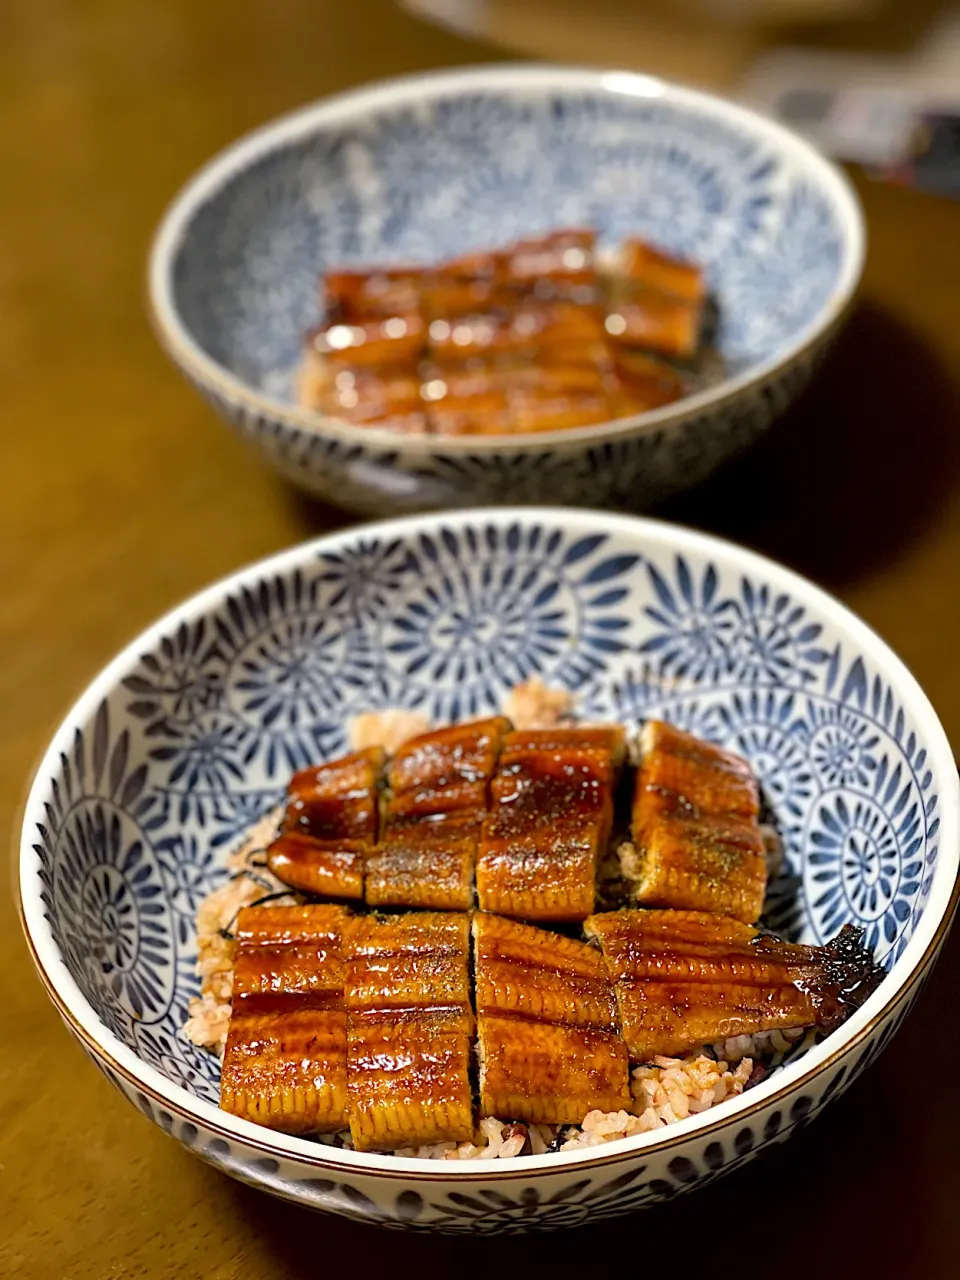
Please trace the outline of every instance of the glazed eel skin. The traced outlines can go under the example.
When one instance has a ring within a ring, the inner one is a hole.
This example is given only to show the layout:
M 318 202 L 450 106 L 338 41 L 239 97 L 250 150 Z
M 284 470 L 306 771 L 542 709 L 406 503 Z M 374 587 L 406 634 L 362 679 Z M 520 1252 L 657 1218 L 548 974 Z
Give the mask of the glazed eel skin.
M 478 1028 L 479 1097 L 481 1114 L 536 1123 L 579 1123 L 591 1108 L 614 1112 L 630 1105 L 627 1049 L 619 1035 L 616 1003 L 600 952 L 585 943 L 518 922 L 479 912 L 473 920 L 475 993 Z
M 847 925 L 833 942 L 821 947 L 789 943 L 729 917 L 701 912 L 665 910 L 623 910 L 591 916 L 585 923 L 586 936 L 600 945 L 617 998 L 622 1036 L 633 1062 L 648 1062 L 658 1055 L 677 1056 L 695 1047 L 736 1036 L 778 1029 L 814 1027 L 829 1034 L 875 990 L 885 973 L 863 948 L 861 931 Z
M 447 1140 L 467 1140 L 474 1132 L 469 1072 L 474 1026 L 468 970 L 469 918 L 455 913 L 411 913 L 393 917 L 356 916 L 340 905 L 249 907 L 238 913 L 232 1014 L 222 1067 L 220 1108 L 271 1128 L 294 1134 L 350 1131 L 356 1150 L 381 1149 Z
M 863 949 L 860 931 L 848 927 L 824 948 L 786 943 L 732 919 L 704 913 L 631 909 L 592 916 L 585 932 L 599 946 L 484 912 L 472 917 L 474 957 L 473 1002 L 468 961 L 472 918 L 455 912 L 355 916 L 342 906 L 245 907 L 238 917 L 233 1009 L 222 1071 L 221 1108 L 286 1133 L 324 1133 L 349 1129 L 356 1150 L 385 1150 L 473 1138 L 475 1121 L 471 1063 L 476 1048 L 479 1115 L 536 1123 L 576 1124 L 590 1111 L 630 1109 L 629 1064 L 683 1053 L 730 1036 L 795 1026 L 833 1030 L 874 991 L 885 973 Z
M 581 921 L 595 909 L 596 870 L 610 834 L 615 783 L 625 754 L 625 732 L 618 726 L 515 732 L 505 718 L 495 717 L 421 735 L 405 744 L 390 761 L 376 748 L 296 773 L 290 785 L 281 833 L 267 851 L 268 867 L 282 882 L 304 893 L 347 901 L 365 901 L 369 906 L 463 911 L 474 906 L 520 918 L 550 921 Z
M 403 434 L 484 435 L 560 429 L 637 414 L 682 398 L 690 377 L 676 363 L 695 355 L 700 345 L 706 288 L 699 268 L 669 257 L 638 240 L 625 241 L 618 283 L 609 298 L 596 262 L 596 234 L 588 229 L 567 228 L 487 252 L 473 253 L 430 267 L 398 267 L 329 273 L 321 284 L 325 323 L 307 334 L 301 404 L 361 426 L 386 425 Z
M 766 883 L 757 783 L 744 760 L 659 721 L 646 724 L 633 790 L 631 843 L 620 855 L 635 907 L 595 913 L 597 865 L 612 831 L 614 791 L 626 752 L 619 725 L 515 732 L 502 716 L 414 738 L 389 761 L 379 748 L 357 753 L 294 775 L 280 832 L 267 851 L 268 866 L 281 881 L 303 893 L 413 913 L 359 915 L 336 903 L 244 908 L 236 921 L 232 1015 L 223 1063 L 220 1106 L 237 1115 L 293 1134 L 350 1131 L 356 1150 L 381 1150 L 472 1139 L 475 1121 L 472 1063 L 476 1060 L 479 1115 L 537 1123 L 577 1124 L 589 1110 L 614 1111 L 630 1107 L 629 1065 L 684 1053 L 736 1035 L 805 1026 L 829 1033 L 871 994 L 883 975 L 850 926 L 823 948 L 787 943 L 756 928 Z M 538 927 L 549 922 L 583 925 L 586 941 Z
M 220 1108 L 259 1124 L 294 1134 L 335 1132 L 344 1128 L 347 1109 L 347 1081 L 345 983 L 341 946 L 343 929 L 351 913 L 336 905 L 262 906 L 241 909 L 236 920 L 231 1021 L 221 1071 Z
M 375 748 L 297 773 L 291 781 L 282 832 L 268 850 L 268 866 L 281 881 L 305 893 L 374 906 L 442 910 L 480 909 L 520 919 L 548 922 L 583 921 L 595 908 L 597 868 L 610 840 L 616 786 L 626 753 L 624 729 L 617 725 L 516 732 L 501 716 L 423 734 L 404 745 L 389 763 L 383 751 Z M 759 788 L 745 760 L 662 722 L 649 721 L 641 734 L 642 757 L 635 776 L 631 842 L 620 846 L 622 871 L 636 905 L 712 911 L 752 923 L 760 916 L 767 883 L 767 865 L 759 818 Z

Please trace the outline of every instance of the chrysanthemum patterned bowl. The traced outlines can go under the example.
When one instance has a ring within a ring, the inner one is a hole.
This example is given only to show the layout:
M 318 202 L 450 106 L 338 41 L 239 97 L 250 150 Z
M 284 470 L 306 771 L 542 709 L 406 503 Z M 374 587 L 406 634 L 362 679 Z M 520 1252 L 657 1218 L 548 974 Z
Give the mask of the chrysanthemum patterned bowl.
M 393 1226 L 456 1232 L 551 1228 L 633 1210 L 709 1182 L 806 1125 L 873 1060 L 905 1018 L 945 939 L 956 904 L 960 810 L 957 771 L 942 728 L 916 681 L 881 640 L 836 601 L 773 562 L 696 532 L 623 516 L 551 508 L 422 516 L 354 529 L 304 545 L 243 570 L 193 598 L 145 632 L 98 677 L 65 719 L 43 760 L 29 796 L 22 836 L 20 885 L 25 926 L 38 969 L 67 1026 L 115 1086 L 189 1150 L 243 1181 L 306 1205 Z M 889 973 L 873 996 L 841 1029 L 740 1096 L 696 1117 L 606 1146 L 504 1160 L 432 1161 L 355 1153 L 272 1132 L 218 1111 L 218 1064 L 180 1035 L 188 1000 L 196 993 L 194 913 L 199 899 L 225 876 L 218 857 L 280 796 L 290 770 L 343 749 L 345 719 L 360 709 L 400 706 L 425 709 L 439 722 L 492 710 L 512 684 L 533 674 L 576 691 L 583 714 L 628 720 L 659 714 L 746 755 L 758 771 L 785 838 L 787 870 L 768 920 L 791 937 L 822 943 L 848 921 L 858 924 Z
M 719 99 L 638 75 L 513 65 L 419 76 L 370 87 L 321 102 L 265 127 L 224 152 L 192 179 L 167 212 L 153 247 L 149 275 L 152 316 L 160 340 L 190 380 L 281 473 L 303 487 L 340 504 L 385 514 L 443 506 L 548 502 L 638 509 L 696 481 L 758 436 L 801 388 L 846 308 L 860 275 L 865 237 L 858 204 L 842 176 L 807 144 L 768 120 Z M 729 374 L 720 384 L 661 410 L 599 426 L 505 437 L 403 436 L 306 413 L 295 406 L 294 383 L 305 329 L 319 320 L 317 274 L 338 264 L 426 261 L 572 223 L 594 225 L 608 246 L 633 231 L 704 264 L 720 308 L 719 343 Z

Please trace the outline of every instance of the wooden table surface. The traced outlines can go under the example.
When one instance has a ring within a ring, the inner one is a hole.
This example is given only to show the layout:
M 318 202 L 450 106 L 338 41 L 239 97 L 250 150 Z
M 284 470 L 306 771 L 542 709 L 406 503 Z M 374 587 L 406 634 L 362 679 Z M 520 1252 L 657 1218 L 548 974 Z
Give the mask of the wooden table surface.
M 32 768 L 62 712 L 100 666 L 152 618 L 219 574 L 350 518 L 299 499 L 262 468 L 167 365 L 143 318 L 143 264 L 151 228 L 172 192 L 216 147 L 282 110 L 350 84 L 412 69 L 490 58 L 492 52 L 419 25 L 384 0 L 85 0 L 16 0 L 0 7 L 0 362 L 2 538 L 0 799 L 12 834 Z M 490 1268 L 636 1267 L 645 1274 L 675 1274 L 679 1267 L 764 1270 L 763 1253 L 776 1253 L 778 1275 L 898 1273 L 927 1278 L 956 1275 L 960 1243 L 960 1103 L 952 1093 L 960 930 L 906 1028 L 880 1063 L 809 1132 L 731 1179 L 643 1216 L 560 1236 L 470 1242 L 395 1236 L 276 1203 L 200 1164 L 125 1104 L 67 1037 L 32 974 L 8 893 L 0 903 L 0 1275 L 62 1280 L 115 1277 L 300 1278 L 383 1264 L 393 1275 L 485 1272 Z M 960 443 L 956 376 L 960 357 L 960 205 L 860 181 L 871 243 L 862 304 L 813 391 L 761 447 L 667 514 L 751 544 L 797 567 L 838 594 L 891 641 L 925 686 L 954 743 L 960 743 Z

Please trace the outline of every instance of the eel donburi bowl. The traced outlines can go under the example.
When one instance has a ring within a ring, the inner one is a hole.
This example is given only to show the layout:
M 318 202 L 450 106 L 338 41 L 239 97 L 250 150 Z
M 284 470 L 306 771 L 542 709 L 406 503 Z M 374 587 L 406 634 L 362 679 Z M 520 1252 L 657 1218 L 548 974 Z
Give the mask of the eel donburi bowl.
M 120 1092 L 188 1149 L 236 1178 L 305 1205 L 391 1226 L 451 1232 L 552 1228 L 629 1211 L 709 1182 L 804 1127 L 869 1065 L 907 1015 L 946 937 L 957 900 L 960 806 L 957 772 L 944 732 L 918 683 L 880 639 L 833 598 L 767 559 L 699 533 L 627 516 L 546 508 L 423 516 L 359 527 L 304 544 L 232 575 L 189 600 L 142 634 L 97 677 L 60 725 L 32 784 L 22 830 L 20 889 L 25 930 L 39 972 L 69 1031 Z M 439 723 L 492 711 L 512 685 L 534 674 L 574 692 L 584 717 L 630 721 L 659 715 L 745 755 L 758 773 L 785 842 L 786 871 L 768 902 L 767 923 L 790 938 L 822 943 L 848 922 L 859 926 L 888 976 L 841 1028 L 736 1098 L 670 1126 L 602 1146 L 500 1160 L 435 1161 L 355 1152 L 271 1131 L 218 1110 L 218 1061 L 183 1039 L 186 1006 L 196 991 L 196 905 L 226 874 L 220 857 L 280 796 L 292 769 L 343 750 L 345 720 L 362 709 L 419 708 Z
M 865 235 L 857 200 L 841 173 L 799 137 L 741 106 L 644 76 L 545 66 L 498 66 L 421 75 L 370 86 L 320 102 L 257 130 L 215 158 L 176 196 L 156 235 L 149 268 L 150 308 L 158 338 L 184 374 L 273 467 L 295 484 L 340 505 L 382 515 L 440 507 L 544 502 L 641 510 L 702 478 L 760 436 L 798 393 L 846 311 L 862 269 Z M 320 320 L 318 274 L 342 267 L 428 262 L 570 225 L 594 227 L 604 250 L 637 233 L 702 265 L 720 313 L 716 345 L 725 373 L 710 386 L 662 408 L 592 426 L 504 435 L 406 434 L 379 426 L 360 426 L 298 407 L 295 390 L 305 331 Z

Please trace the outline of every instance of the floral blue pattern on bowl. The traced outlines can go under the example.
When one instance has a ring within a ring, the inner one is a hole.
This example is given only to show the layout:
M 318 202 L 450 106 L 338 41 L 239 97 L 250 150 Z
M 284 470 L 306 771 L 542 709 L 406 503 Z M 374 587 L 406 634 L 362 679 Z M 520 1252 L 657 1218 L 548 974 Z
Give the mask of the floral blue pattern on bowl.
M 317 493 L 360 508 L 403 509 L 484 501 L 643 505 L 699 478 L 758 435 L 799 389 L 849 301 L 863 261 L 863 229 L 855 199 L 838 173 L 799 139 L 740 107 L 638 75 L 510 66 L 421 76 L 342 95 L 268 126 L 214 160 L 178 197 L 159 231 L 151 261 L 151 302 L 158 335 L 189 378 L 284 474 Z M 319 319 L 317 279 L 322 270 L 339 265 L 431 260 L 571 223 L 594 226 L 608 247 L 632 231 L 703 264 L 720 306 L 719 344 L 730 374 L 719 386 L 661 410 L 607 425 L 521 437 L 416 438 L 351 426 L 296 409 L 294 382 L 305 330 Z
M 362 527 L 302 547 L 246 570 L 188 602 L 141 637 L 96 681 L 59 730 L 33 785 L 23 832 L 21 885 L 26 925 L 42 974 L 69 1026 L 113 1081 L 152 1117 L 201 1155 L 249 1182 L 315 1206 L 389 1223 L 450 1230 L 546 1227 L 633 1208 L 709 1180 L 785 1136 L 856 1076 L 902 1020 L 941 944 L 953 910 L 958 856 L 958 783 L 948 744 L 921 690 L 884 644 L 828 596 L 768 561 L 703 535 L 625 517 L 542 509 L 518 513 L 473 512 Z M 346 718 L 358 711 L 393 706 L 422 709 L 439 722 L 497 709 L 509 687 L 535 674 L 575 691 L 584 716 L 635 721 L 657 714 L 743 753 L 757 770 L 786 842 L 786 869 L 768 903 L 767 921 L 793 938 L 823 942 L 847 922 L 858 923 L 891 975 L 850 1024 L 740 1099 L 666 1130 L 598 1149 L 504 1162 L 429 1163 L 343 1152 L 256 1128 L 216 1110 L 218 1064 L 180 1035 L 188 1000 L 196 993 L 194 916 L 198 902 L 223 877 L 222 854 L 280 795 L 291 770 L 343 749 Z

